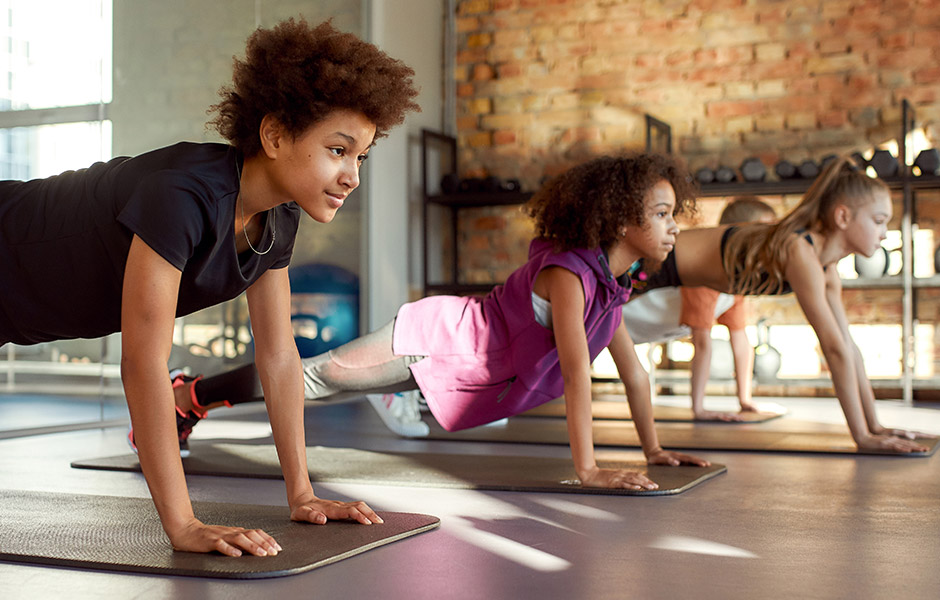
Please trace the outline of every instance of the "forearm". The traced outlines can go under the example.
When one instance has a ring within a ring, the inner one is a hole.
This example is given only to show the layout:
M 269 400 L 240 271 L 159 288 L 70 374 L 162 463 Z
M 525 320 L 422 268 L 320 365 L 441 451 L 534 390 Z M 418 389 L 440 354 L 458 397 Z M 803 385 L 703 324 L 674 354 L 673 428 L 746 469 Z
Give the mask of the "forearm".
M 862 407 L 854 362 L 849 349 L 844 344 L 837 348 L 823 348 L 824 355 L 827 361 L 831 375 L 834 389 L 844 414 L 853 439 L 858 442 L 869 435 L 869 430 Z
M 704 399 L 710 374 L 711 358 L 711 344 L 710 329 L 692 329 L 692 340 L 694 348 L 694 352 L 691 362 L 691 372 L 690 376 L 691 398 L 693 411 L 697 413 L 704 409 Z
M 582 478 L 597 467 L 594 453 L 593 436 L 593 419 L 591 403 L 591 387 L 589 374 L 583 374 L 565 382 L 564 390 L 566 409 L 566 418 L 570 447 L 576 473 Z
M 649 377 L 645 370 L 638 366 L 629 377 L 624 379 L 625 391 L 631 414 L 644 454 L 648 457 L 652 454 L 662 450 L 658 440 L 652 409 Z
M 735 376 L 739 402 L 743 408 L 750 405 L 751 395 L 751 387 L 753 367 L 753 350 L 744 330 L 735 330 L 729 332 L 735 368 Z
M 862 356 L 856 345 L 852 342 L 851 347 L 861 406 L 869 432 L 876 434 L 880 434 L 883 429 L 878 420 L 875 407 L 875 401 L 874 392 L 865 370 Z
M 295 352 L 287 352 L 267 359 L 261 358 L 257 364 L 273 435 L 286 487 L 288 502 L 292 504 L 313 495 L 306 462 L 306 444 L 303 417 L 303 385 L 301 363 Z
M 194 520 L 193 512 L 180 459 L 175 422 L 175 413 L 172 387 L 167 376 L 165 359 L 157 357 L 140 357 L 124 355 L 121 365 L 122 379 L 134 433 L 140 465 L 165 531 L 173 541 L 175 532 Z

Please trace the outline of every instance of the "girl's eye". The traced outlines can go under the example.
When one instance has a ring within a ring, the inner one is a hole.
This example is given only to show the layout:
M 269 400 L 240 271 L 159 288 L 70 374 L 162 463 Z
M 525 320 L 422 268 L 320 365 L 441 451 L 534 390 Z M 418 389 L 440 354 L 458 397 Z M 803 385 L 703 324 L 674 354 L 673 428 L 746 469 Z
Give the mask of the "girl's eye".
M 345 152 L 345 149 L 341 147 L 331 147 L 333 148 L 329 148 L 329 149 L 334 155 L 339 156 L 343 156 Z
M 362 154 L 364 155 L 360 155 L 358 158 L 359 163 L 361 163 L 368 159 L 369 154 Z

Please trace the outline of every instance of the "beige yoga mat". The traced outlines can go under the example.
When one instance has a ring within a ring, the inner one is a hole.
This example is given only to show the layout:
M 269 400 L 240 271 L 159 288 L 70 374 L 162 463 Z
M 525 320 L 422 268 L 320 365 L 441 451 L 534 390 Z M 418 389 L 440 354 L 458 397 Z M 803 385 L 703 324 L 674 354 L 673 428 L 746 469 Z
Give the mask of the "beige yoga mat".
M 351 522 L 333 521 L 325 525 L 290 522 L 288 507 L 193 502 L 196 517 L 208 523 L 262 529 L 273 536 L 284 550 L 275 556 L 265 557 L 245 556 L 234 558 L 215 553 L 206 554 L 174 551 L 162 529 L 151 499 L 0 490 L 0 561 L 125 572 L 234 579 L 268 578 L 302 573 L 438 527 L 440 522 L 436 516 L 380 511 L 384 523 L 366 526 Z
M 929 448 L 928 452 L 904 454 L 875 450 L 859 450 L 847 431 L 784 431 L 764 429 L 759 426 L 730 428 L 723 424 L 703 423 L 661 423 L 656 426 L 659 441 L 664 448 L 676 450 L 715 450 L 893 455 L 902 456 L 929 456 L 936 451 L 937 439 L 922 439 L 918 441 Z M 551 444 L 568 444 L 568 435 L 565 421 L 561 419 L 515 417 L 507 421 L 456 432 L 446 432 L 435 422 L 430 422 L 430 439 L 446 440 Z M 599 446 L 640 448 L 640 443 L 633 421 L 598 420 L 593 423 L 594 443 Z
M 576 478 L 571 460 L 545 457 L 493 456 L 460 454 L 404 453 L 376 452 L 345 448 L 307 447 L 307 460 L 311 481 L 316 482 L 349 483 L 531 492 L 555 492 L 652 496 L 678 494 L 725 471 L 723 464 L 704 468 L 687 466 L 675 467 L 648 465 L 644 462 L 606 462 L 602 466 L 617 467 L 641 472 L 660 485 L 659 489 L 638 491 L 583 488 Z M 187 474 L 281 479 L 282 475 L 273 445 L 223 444 L 191 443 L 191 456 L 182 461 Z M 71 466 L 78 468 L 130 471 L 140 471 L 136 455 L 126 454 L 117 456 L 76 461 Z
M 595 395 L 591 405 L 594 419 L 607 420 L 632 420 L 629 405 L 623 396 L 618 397 L 614 395 Z M 757 403 L 760 408 L 760 412 L 750 412 L 740 413 L 741 421 L 713 421 L 717 423 L 724 423 L 731 424 L 764 422 L 781 417 L 787 412 L 785 408 L 776 404 Z M 654 420 L 664 422 L 694 422 L 695 420 L 691 407 L 670 406 L 654 404 L 653 409 Z M 532 417 L 565 417 L 565 405 L 563 399 L 550 402 L 529 410 L 519 416 Z

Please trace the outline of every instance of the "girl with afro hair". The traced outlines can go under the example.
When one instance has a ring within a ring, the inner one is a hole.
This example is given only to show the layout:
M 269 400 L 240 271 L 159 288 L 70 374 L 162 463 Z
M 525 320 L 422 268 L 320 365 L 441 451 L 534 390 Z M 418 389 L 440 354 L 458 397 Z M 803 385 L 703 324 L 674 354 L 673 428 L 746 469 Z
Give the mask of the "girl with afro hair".
M 302 20 L 287 20 L 270 29 L 258 29 L 248 39 L 245 59 L 235 61 L 232 86 L 224 88 L 212 123 L 229 143 L 181 143 L 133 157 L 122 157 L 42 180 L 0 182 L 0 343 L 33 344 L 47 341 L 122 333 L 121 373 L 133 428 L 130 436 L 166 533 L 175 549 L 272 556 L 281 548 L 265 531 L 207 525 L 194 518 L 174 431 L 195 420 L 192 411 L 174 410 L 174 391 L 166 373 L 175 318 L 229 300 L 246 291 L 254 336 L 256 362 L 286 483 L 292 519 L 324 524 L 329 519 L 353 519 L 365 524 L 382 521 L 365 503 L 319 500 L 309 483 L 304 452 L 302 367 L 291 329 L 288 267 L 301 213 L 327 224 L 359 183 L 359 170 L 375 141 L 404 120 L 405 112 L 417 109 L 411 69 L 373 46 L 326 23 L 312 27 Z
M 484 297 L 431 296 L 402 306 L 393 321 L 376 331 L 323 354 L 304 360 L 305 396 L 313 401 L 367 393 L 377 408 L 396 396 L 416 399 L 416 394 L 400 394 L 406 390 L 420 390 L 439 425 L 450 431 L 479 426 L 517 414 L 564 395 L 572 455 L 577 474 L 583 486 L 655 490 L 658 486 L 641 473 L 598 467 L 593 452 L 590 367 L 593 360 L 606 346 L 614 359 L 623 381 L 643 450 L 650 464 L 709 464 L 698 458 L 665 450 L 659 444 L 653 422 L 648 375 L 639 361 L 621 316 L 621 307 L 631 294 L 630 268 L 643 258 L 648 264 L 663 261 L 673 248 L 678 230 L 673 215 L 695 209 L 690 176 L 670 157 L 655 155 L 598 158 L 577 166 L 550 181 L 530 201 L 526 211 L 534 219 L 537 235 L 530 245 L 528 261 Z M 195 382 L 181 398 L 196 398 L 206 408 L 254 400 L 253 386 L 221 381 L 229 374 Z

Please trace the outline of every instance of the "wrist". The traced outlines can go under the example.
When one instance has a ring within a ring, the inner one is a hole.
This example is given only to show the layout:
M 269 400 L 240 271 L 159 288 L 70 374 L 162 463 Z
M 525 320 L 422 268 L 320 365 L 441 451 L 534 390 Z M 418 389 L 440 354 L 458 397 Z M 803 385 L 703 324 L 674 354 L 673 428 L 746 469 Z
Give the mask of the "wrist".
M 658 445 L 650 449 L 644 449 L 644 455 L 648 458 L 657 454 L 663 452 L 663 448 Z

